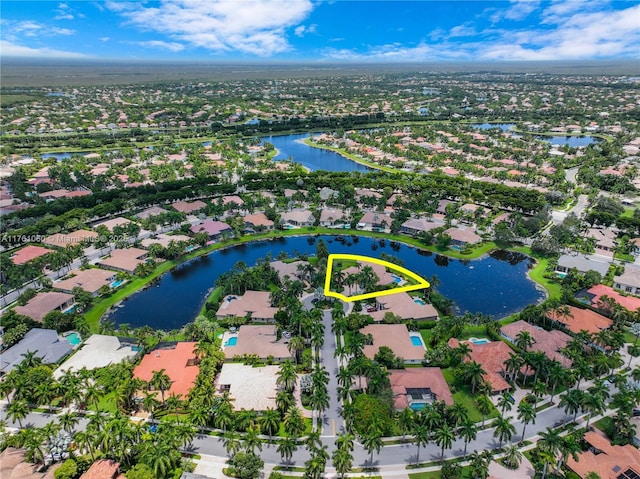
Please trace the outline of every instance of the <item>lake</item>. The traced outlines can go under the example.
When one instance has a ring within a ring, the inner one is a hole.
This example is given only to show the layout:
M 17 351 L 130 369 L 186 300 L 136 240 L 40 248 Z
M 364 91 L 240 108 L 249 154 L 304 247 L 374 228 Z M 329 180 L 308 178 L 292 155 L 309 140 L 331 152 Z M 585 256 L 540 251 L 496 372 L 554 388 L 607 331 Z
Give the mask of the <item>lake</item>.
M 306 133 L 302 134 L 286 135 L 263 137 L 262 142 L 268 142 L 274 145 L 278 152 L 273 160 L 287 160 L 290 156 L 294 162 L 299 163 L 313 171 L 321 170 L 328 171 L 346 172 L 355 171 L 372 171 L 368 167 L 357 163 L 346 158 L 332 151 L 311 147 L 301 142 L 310 135 Z
M 274 260 L 282 250 L 290 256 L 301 254 L 315 254 L 315 241 L 320 237 L 326 242 L 330 253 L 354 254 L 377 257 L 383 252 L 399 257 L 408 268 L 425 278 L 437 275 L 441 284 L 436 288 L 440 293 L 454 301 L 459 314 L 467 312 L 488 314 L 500 318 L 516 312 L 528 305 L 544 300 L 544 294 L 526 274 L 533 262 L 530 258 L 519 253 L 497 251 L 478 260 L 458 260 L 414 248 L 404 244 L 366 237 L 322 235 L 317 237 L 290 237 L 254 242 L 219 250 L 186 263 L 166 274 L 147 288 L 131 296 L 112 312 L 108 318 L 117 324 L 126 323 L 133 327 L 148 325 L 154 328 L 168 330 L 177 329 L 192 321 L 198 313 L 218 276 L 231 269 L 240 260 L 251 266 L 258 260 L 270 255 Z

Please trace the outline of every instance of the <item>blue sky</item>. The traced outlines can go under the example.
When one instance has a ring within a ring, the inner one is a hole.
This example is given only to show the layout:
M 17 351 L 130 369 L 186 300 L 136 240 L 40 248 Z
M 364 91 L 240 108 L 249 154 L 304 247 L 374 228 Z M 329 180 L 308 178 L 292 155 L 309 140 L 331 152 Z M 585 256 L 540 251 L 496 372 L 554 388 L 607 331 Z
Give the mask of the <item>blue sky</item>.
M 249 61 L 264 60 L 276 61 L 371 62 L 569 60 L 640 58 L 640 1 L 564 0 L 441 1 L 435 0 L 392 1 L 300 0 L 174 0 L 135 2 L 113 1 L 3 1 L 1 15 L 0 55 L 30 57 L 147 60 Z

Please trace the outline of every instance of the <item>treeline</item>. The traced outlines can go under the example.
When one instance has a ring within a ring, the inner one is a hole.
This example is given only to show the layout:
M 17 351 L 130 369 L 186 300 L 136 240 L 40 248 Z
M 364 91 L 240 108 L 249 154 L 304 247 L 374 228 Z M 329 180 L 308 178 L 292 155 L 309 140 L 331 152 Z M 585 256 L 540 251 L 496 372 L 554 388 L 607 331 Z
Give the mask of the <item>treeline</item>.
M 86 196 L 74 198 L 62 198 L 52 202 L 18 211 L 4 217 L 0 229 L 3 234 L 1 238 L 1 243 L 6 244 L 6 237 L 17 236 L 24 236 L 45 235 L 56 229 L 61 229 L 71 220 L 75 219 L 83 221 L 115 214 L 130 209 L 135 209 L 163 203 L 192 198 L 228 194 L 235 191 L 235 186 L 227 183 L 217 184 L 218 179 L 214 177 L 209 178 L 191 179 L 160 183 L 155 185 L 144 185 L 136 188 L 118 189 L 99 192 Z
M 389 186 L 393 191 L 401 191 L 409 196 L 431 191 L 435 197 L 441 199 L 466 200 L 491 207 L 496 206 L 509 210 L 527 213 L 534 213 L 542 209 L 546 203 L 544 195 L 538 191 L 521 188 L 514 188 L 499 184 L 475 181 L 460 177 L 452 177 L 436 174 L 424 175 L 401 173 L 373 172 L 369 173 L 351 172 L 352 173 L 315 171 L 303 175 L 283 172 L 249 172 L 245 174 L 243 181 L 248 190 L 282 191 L 286 188 L 296 189 L 301 188 L 314 190 L 325 187 L 336 189 L 348 186 L 359 188 L 371 188 L 379 190 Z

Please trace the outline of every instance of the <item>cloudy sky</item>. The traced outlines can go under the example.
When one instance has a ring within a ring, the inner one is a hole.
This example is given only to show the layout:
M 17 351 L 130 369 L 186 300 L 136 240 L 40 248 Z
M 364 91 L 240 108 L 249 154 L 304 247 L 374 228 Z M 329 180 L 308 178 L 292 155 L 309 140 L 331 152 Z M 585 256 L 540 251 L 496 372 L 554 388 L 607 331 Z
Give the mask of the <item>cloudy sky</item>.
M 137 2 L 80 0 L 63 2 L 2 0 L 0 55 L 27 57 L 148 60 L 240 61 L 245 60 L 348 62 L 495 61 L 528 60 L 640 59 L 640 1 L 574 0 L 512 0 L 490 1 L 422 0 L 404 1 L 360 0 L 173 0 Z

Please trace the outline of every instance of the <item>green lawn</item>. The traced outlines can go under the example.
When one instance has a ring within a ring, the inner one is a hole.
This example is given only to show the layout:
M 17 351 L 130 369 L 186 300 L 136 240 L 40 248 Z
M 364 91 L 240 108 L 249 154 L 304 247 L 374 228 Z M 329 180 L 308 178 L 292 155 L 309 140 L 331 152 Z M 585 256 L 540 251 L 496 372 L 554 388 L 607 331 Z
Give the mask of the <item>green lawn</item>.
M 478 410 L 474 399 L 476 396 L 471 394 L 471 387 L 463 382 L 452 368 L 442 369 L 443 375 L 449 386 L 453 391 L 454 387 L 456 391 L 453 395 L 454 402 L 464 405 L 468 412 L 469 419 L 477 423 L 482 421 L 482 415 Z M 498 411 L 494 408 L 492 412 L 486 416 L 487 420 L 498 416 Z

